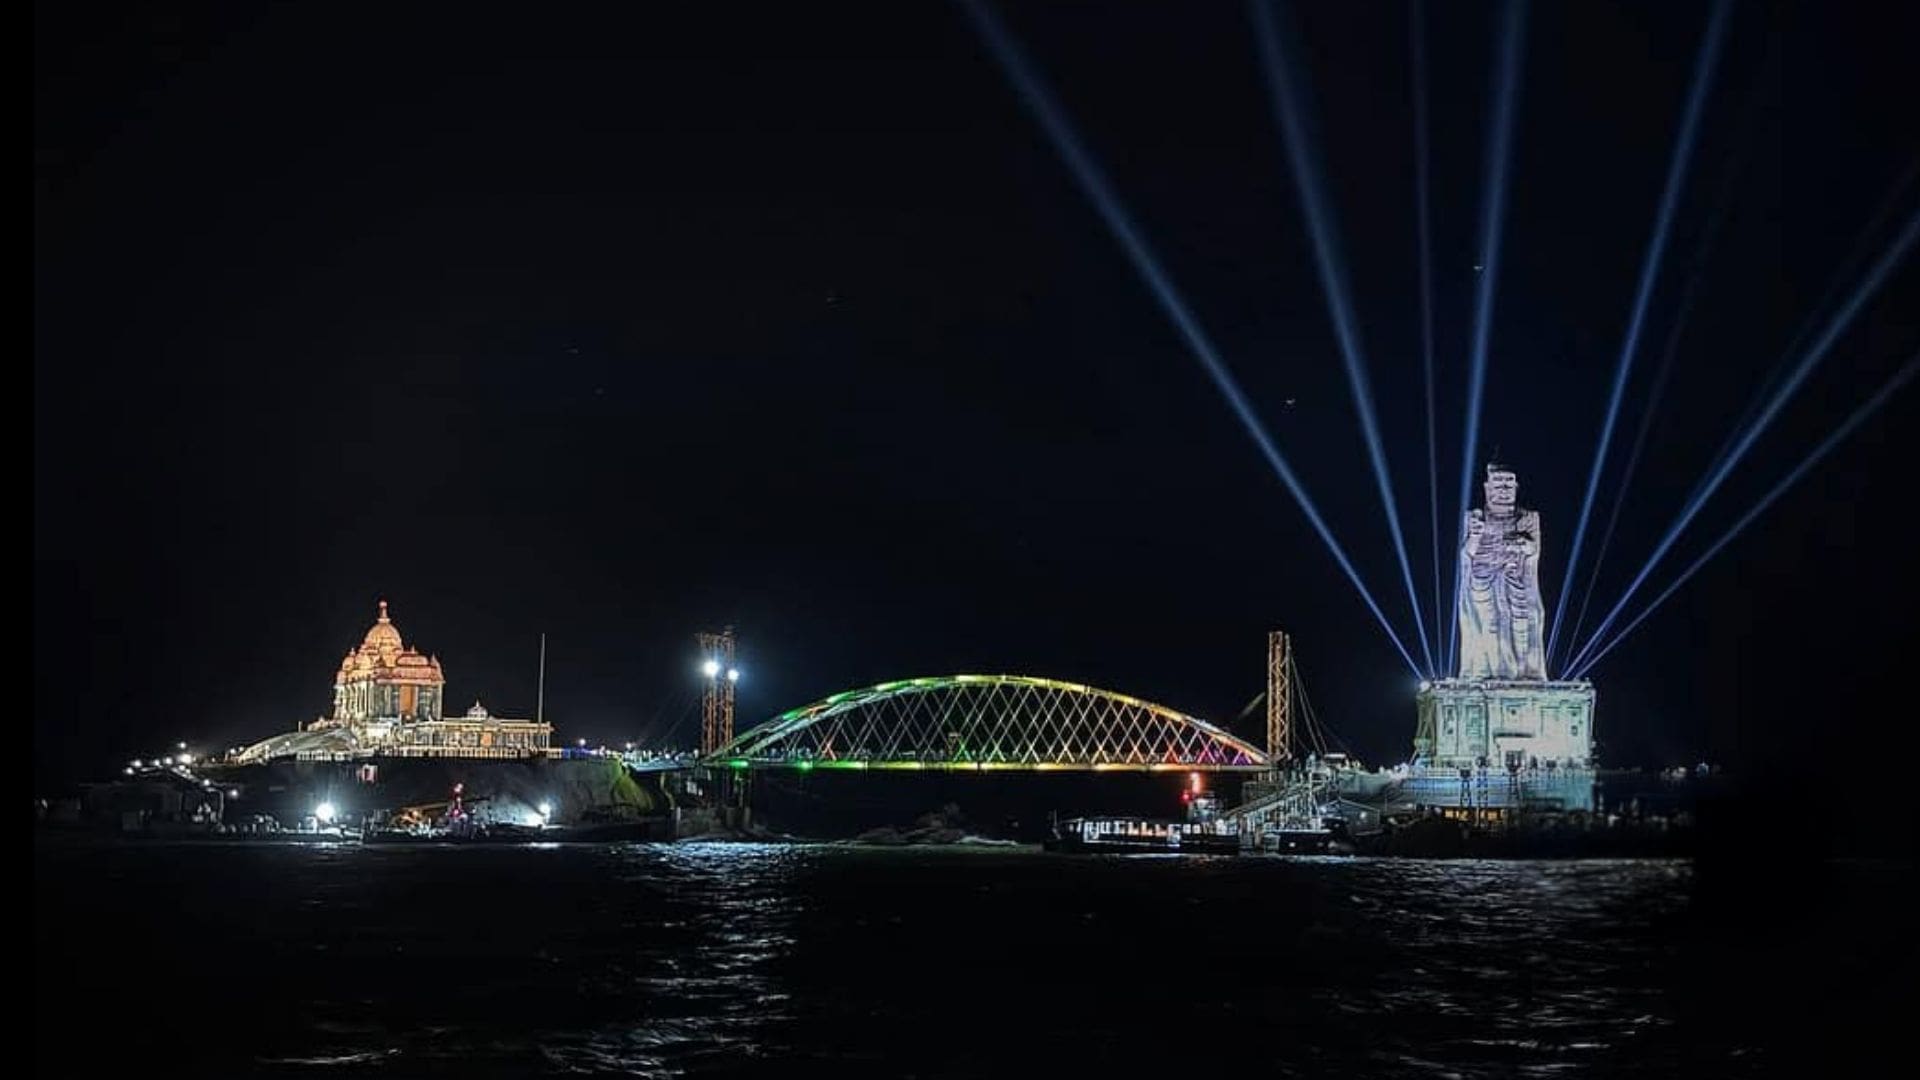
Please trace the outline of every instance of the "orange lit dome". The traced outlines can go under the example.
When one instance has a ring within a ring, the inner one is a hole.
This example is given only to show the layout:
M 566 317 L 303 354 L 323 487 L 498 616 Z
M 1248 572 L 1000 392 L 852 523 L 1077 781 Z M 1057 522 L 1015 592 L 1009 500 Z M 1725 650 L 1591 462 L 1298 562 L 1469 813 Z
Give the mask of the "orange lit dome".
M 336 679 L 339 684 L 372 678 L 376 683 L 404 683 L 439 685 L 445 683 L 439 660 L 407 647 L 389 616 L 387 602 L 379 601 L 379 612 L 376 622 L 368 631 L 359 647 L 347 653 L 343 660 Z
M 362 646 L 362 650 L 371 650 L 383 653 L 399 653 L 404 647 L 400 633 L 390 620 L 387 602 L 382 600 L 378 603 L 379 611 L 376 622 L 365 635 Z

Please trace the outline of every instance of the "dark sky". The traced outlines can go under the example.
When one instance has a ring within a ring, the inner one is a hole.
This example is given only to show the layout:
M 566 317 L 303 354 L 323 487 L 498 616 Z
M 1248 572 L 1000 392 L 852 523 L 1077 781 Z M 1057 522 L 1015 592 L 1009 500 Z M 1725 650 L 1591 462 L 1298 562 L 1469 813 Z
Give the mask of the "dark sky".
M 1317 710 L 1371 760 L 1398 760 L 1412 735 L 1411 677 L 1076 188 L 955 5 L 867 5 L 127 5 L 42 5 L 35 20 L 34 743 L 43 777 L 82 776 L 178 737 L 221 746 L 284 730 L 327 709 L 333 668 L 386 597 L 404 634 L 447 664 L 452 704 L 531 712 L 539 633 L 550 635 L 548 713 L 567 737 L 693 740 L 694 630 L 739 628 L 744 722 L 849 686 L 910 674 L 1005 670 L 1091 681 L 1227 721 L 1261 688 L 1265 630 L 1291 629 Z M 1700 284 L 1601 590 L 1614 598 L 1800 328 L 1920 202 L 1900 181 L 1920 145 L 1919 13 L 1910 4 L 1742 5 L 1711 97 L 1621 434 L 1623 457 L 1691 264 Z M 1007 5 L 1004 18 L 1051 81 L 1391 615 L 1411 625 L 1243 9 L 1236 5 Z M 1917 595 L 1909 526 L 1920 395 L 1909 389 L 1597 670 L 1603 752 L 1616 763 L 1762 759 L 1808 741 L 1874 755 L 1892 748 Z M 1564 558 L 1707 6 L 1540 5 L 1528 29 L 1482 452 L 1498 447 L 1545 518 L 1549 599 L 1559 597 Z M 1429 568 L 1406 9 L 1320 4 L 1294 19 L 1417 573 Z M 1429 13 L 1442 519 L 1454 514 L 1495 9 L 1451 2 Z M 1874 299 L 1680 548 L 1690 557 L 1920 345 L 1920 274 L 1909 264 Z

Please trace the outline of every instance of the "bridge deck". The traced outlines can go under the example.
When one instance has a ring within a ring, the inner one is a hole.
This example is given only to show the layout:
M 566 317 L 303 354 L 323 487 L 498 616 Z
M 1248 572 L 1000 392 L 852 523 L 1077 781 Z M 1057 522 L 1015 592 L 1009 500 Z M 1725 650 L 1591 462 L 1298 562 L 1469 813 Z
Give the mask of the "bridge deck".
M 1256 773 L 1268 771 L 1267 766 L 1250 764 L 1159 762 L 1054 762 L 885 760 L 801 760 L 787 761 L 735 758 L 716 758 L 702 763 L 736 769 L 784 768 L 805 771 L 815 769 L 838 770 L 878 770 L 972 772 L 1175 772 Z

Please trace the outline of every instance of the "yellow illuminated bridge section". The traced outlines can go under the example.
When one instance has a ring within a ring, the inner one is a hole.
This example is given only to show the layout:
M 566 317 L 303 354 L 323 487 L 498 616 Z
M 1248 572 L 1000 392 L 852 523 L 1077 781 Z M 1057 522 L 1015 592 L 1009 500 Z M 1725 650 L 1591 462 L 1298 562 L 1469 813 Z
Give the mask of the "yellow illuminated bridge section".
M 1204 720 L 1131 696 L 1064 681 L 1017 675 L 957 675 L 900 680 L 844 692 L 790 711 L 745 732 L 707 758 L 707 764 L 744 768 L 948 770 L 952 771 L 1259 771 L 1269 768 L 1267 756 L 1255 746 Z

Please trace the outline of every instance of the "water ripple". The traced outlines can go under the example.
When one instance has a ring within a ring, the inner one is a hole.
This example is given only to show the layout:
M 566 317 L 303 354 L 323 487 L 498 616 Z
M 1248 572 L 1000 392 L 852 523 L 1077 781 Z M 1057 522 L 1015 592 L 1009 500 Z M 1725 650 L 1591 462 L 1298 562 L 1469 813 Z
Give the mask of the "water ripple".
M 36 910 L 40 965 L 67 973 L 63 998 L 89 1001 L 143 1039 L 166 1039 L 183 1065 L 238 1074 L 537 1075 L 984 1075 L 1189 1073 L 1438 1077 L 1612 1075 L 1762 1069 L 1769 1059 L 1751 1030 L 1707 1024 L 1701 1005 L 1742 990 L 1718 965 L 1722 953 L 1702 954 L 1694 868 L 1665 861 L 1554 863 L 1377 860 L 1071 859 L 1044 855 L 731 844 L 630 845 L 435 850 L 129 847 L 36 868 L 63 886 Z M 1876 955 L 1832 928 L 1835 970 L 1863 969 Z M 129 972 L 151 972 L 165 993 L 137 993 Z

